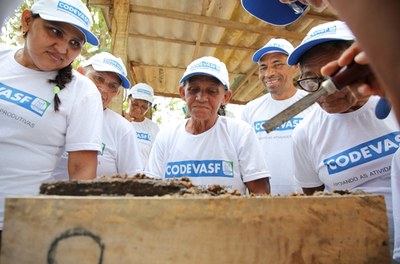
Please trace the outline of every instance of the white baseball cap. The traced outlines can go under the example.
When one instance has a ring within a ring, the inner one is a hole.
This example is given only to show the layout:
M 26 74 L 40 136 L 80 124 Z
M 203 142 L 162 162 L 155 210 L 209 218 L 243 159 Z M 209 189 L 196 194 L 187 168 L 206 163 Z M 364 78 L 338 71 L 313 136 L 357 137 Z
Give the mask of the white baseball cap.
M 182 84 L 191 77 L 197 75 L 206 75 L 211 76 L 216 78 L 229 90 L 229 76 L 228 71 L 225 64 L 218 59 L 214 57 L 210 56 L 205 56 L 195 60 L 187 66 L 186 70 L 181 78 L 180 83 Z
M 274 52 L 282 53 L 288 55 L 294 50 L 293 46 L 290 42 L 285 39 L 277 38 L 272 38 L 267 44 L 255 52 L 253 56 L 253 61 L 255 62 L 259 62 L 259 61 L 265 54 L 270 53 L 276 53 Z
M 81 0 L 38 0 L 31 6 L 31 12 L 34 14 L 39 14 L 41 18 L 45 20 L 52 21 L 63 22 L 71 24 L 78 28 L 85 36 L 87 42 L 93 45 L 97 46 L 99 42 L 97 38 L 90 30 L 92 24 L 92 20 L 91 15 L 88 9 Z
M 133 97 L 131 98 L 137 99 L 141 99 L 149 102 L 152 103 L 154 99 L 154 93 L 153 88 L 149 85 L 145 83 L 137 83 L 132 87 L 129 95 Z
M 126 76 L 127 76 L 127 72 L 124 64 L 122 60 L 107 52 L 103 52 L 96 54 L 93 56 L 88 60 L 84 62 L 83 62 L 81 66 L 84 67 L 91 65 L 95 71 L 104 72 L 111 72 L 115 73 L 120 77 L 122 85 L 124 88 L 129 89 L 130 87 L 130 83 Z
M 288 60 L 288 65 L 294 65 L 298 63 L 301 56 L 307 51 L 311 48 L 321 43 L 330 41 L 335 40 L 354 40 L 355 38 L 351 31 L 344 22 L 338 20 L 322 24 L 321 24 L 312 28 L 308 33 L 299 46 L 296 47 L 293 52 L 289 55 Z
M 280 2 L 279 0 L 242 0 L 242 5 L 245 10 L 252 15 L 261 20 L 270 24 L 277 26 L 284 26 L 292 23 L 298 19 L 304 14 L 305 14 L 308 7 L 309 6 L 297 1 L 294 3 L 285 4 Z

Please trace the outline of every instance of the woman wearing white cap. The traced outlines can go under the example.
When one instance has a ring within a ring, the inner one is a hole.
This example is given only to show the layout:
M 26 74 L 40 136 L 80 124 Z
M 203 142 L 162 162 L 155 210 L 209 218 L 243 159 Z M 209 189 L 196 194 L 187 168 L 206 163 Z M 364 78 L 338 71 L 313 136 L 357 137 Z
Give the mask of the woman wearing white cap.
M 37 0 L 30 10 L 24 10 L 21 19 L 21 26 L 24 38 L 24 47 L 0 49 L 0 125 L 0 228 L 2 230 L 4 206 L 4 198 L 9 195 L 37 194 L 41 183 L 51 179 L 51 174 L 64 148 L 69 152 L 68 169 L 70 179 L 91 179 L 96 177 L 97 155 L 101 148 L 102 108 L 100 94 L 92 82 L 72 69 L 71 63 L 80 53 L 85 42 L 98 46 L 98 39 L 90 32 L 91 20 L 90 12 L 80 0 Z
M 133 126 L 136 130 L 138 140 L 140 148 L 142 162 L 145 167 L 152 147 L 155 139 L 160 129 L 156 123 L 146 117 L 146 114 L 150 108 L 152 103 L 154 99 L 154 94 L 153 89 L 150 85 L 143 83 L 138 83 L 132 87 L 128 99 L 129 106 L 128 113 L 128 118 Z
M 130 89 L 130 83 L 127 77 L 127 72 L 124 64 L 122 60 L 107 52 L 102 52 L 93 56 L 82 64 L 77 70 L 93 81 L 100 92 L 103 103 L 103 109 L 102 151 L 98 156 L 97 177 L 106 176 L 123 175 L 132 176 L 143 171 L 143 167 L 140 155 L 138 142 L 136 139 L 136 131 L 132 126 L 124 117 L 108 108 L 112 99 L 119 95 L 121 91 L 121 86 L 126 89 Z M 67 165 L 67 161 L 68 153 L 64 153 L 53 173 L 55 180 L 64 180 L 68 178 Z
M 207 56 L 193 61 L 187 68 L 180 82 L 179 91 L 182 99 L 187 103 L 190 117 L 170 129 L 164 129 L 158 134 L 149 158 L 145 171 L 150 175 L 167 179 L 189 177 L 194 185 L 206 187 L 217 184 L 226 188 L 231 191 L 236 190 L 245 195 L 247 187 L 250 193 L 263 194 L 269 193 L 269 179 L 270 175 L 262 155 L 257 138 L 251 126 L 243 121 L 217 115 L 219 107 L 228 103 L 232 94 L 229 88 L 229 78 L 227 69 L 224 63 L 213 57 Z

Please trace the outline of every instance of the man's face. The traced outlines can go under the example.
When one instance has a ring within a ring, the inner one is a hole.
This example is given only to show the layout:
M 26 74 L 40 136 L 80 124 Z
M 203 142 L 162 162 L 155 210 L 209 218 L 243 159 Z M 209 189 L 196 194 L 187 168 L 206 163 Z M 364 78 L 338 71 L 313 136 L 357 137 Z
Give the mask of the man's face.
M 289 91 L 295 90 L 295 86 L 293 84 L 293 79 L 297 72 L 297 67 L 287 65 L 287 55 L 279 52 L 275 52 L 273 53 L 268 53 L 263 56 L 258 63 L 259 67 L 259 79 L 264 85 L 268 91 L 272 96 L 276 95 L 278 96 Z
M 323 66 L 330 62 L 339 58 L 340 54 L 338 51 L 331 52 L 323 51 L 319 51 L 317 48 L 316 52 L 308 52 L 306 56 L 302 59 L 300 63 L 301 73 L 300 79 L 307 78 L 322 77 L 320 71 Z M 357 98 L 348 87 L 346 87 L 330 95 L 320 97 L 317 102 L 326 112 L 331 113 L 344 113 L 349 111 L 357 102 Z

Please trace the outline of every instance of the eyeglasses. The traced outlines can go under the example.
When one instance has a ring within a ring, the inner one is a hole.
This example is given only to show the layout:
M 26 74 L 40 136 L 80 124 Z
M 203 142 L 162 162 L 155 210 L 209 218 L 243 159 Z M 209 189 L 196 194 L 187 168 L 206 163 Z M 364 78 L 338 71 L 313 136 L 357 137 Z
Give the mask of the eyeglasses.
M 296 81 L 300 88 L 308 92 L 316 92 L 320 87 L 322 82 L 326 80 L 328 78 L 322 77 L 306 77 L 308 78 L 299 79 Z

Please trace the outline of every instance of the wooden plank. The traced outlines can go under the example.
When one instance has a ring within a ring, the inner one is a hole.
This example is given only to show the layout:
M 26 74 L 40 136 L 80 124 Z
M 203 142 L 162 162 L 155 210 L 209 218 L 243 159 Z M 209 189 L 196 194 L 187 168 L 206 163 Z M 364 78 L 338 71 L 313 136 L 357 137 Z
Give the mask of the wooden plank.
M 346 196 L 300 197 L 281 197 L 185 198 L 95 197 L 68 197 L 54 196 L 12 197 L 6 199 L 5 222 L 3 234 L 1 264 L 22 263 L 170 263 L 352 263 L 390 263 L 385 204 L 383 196 L 359 195 Z

